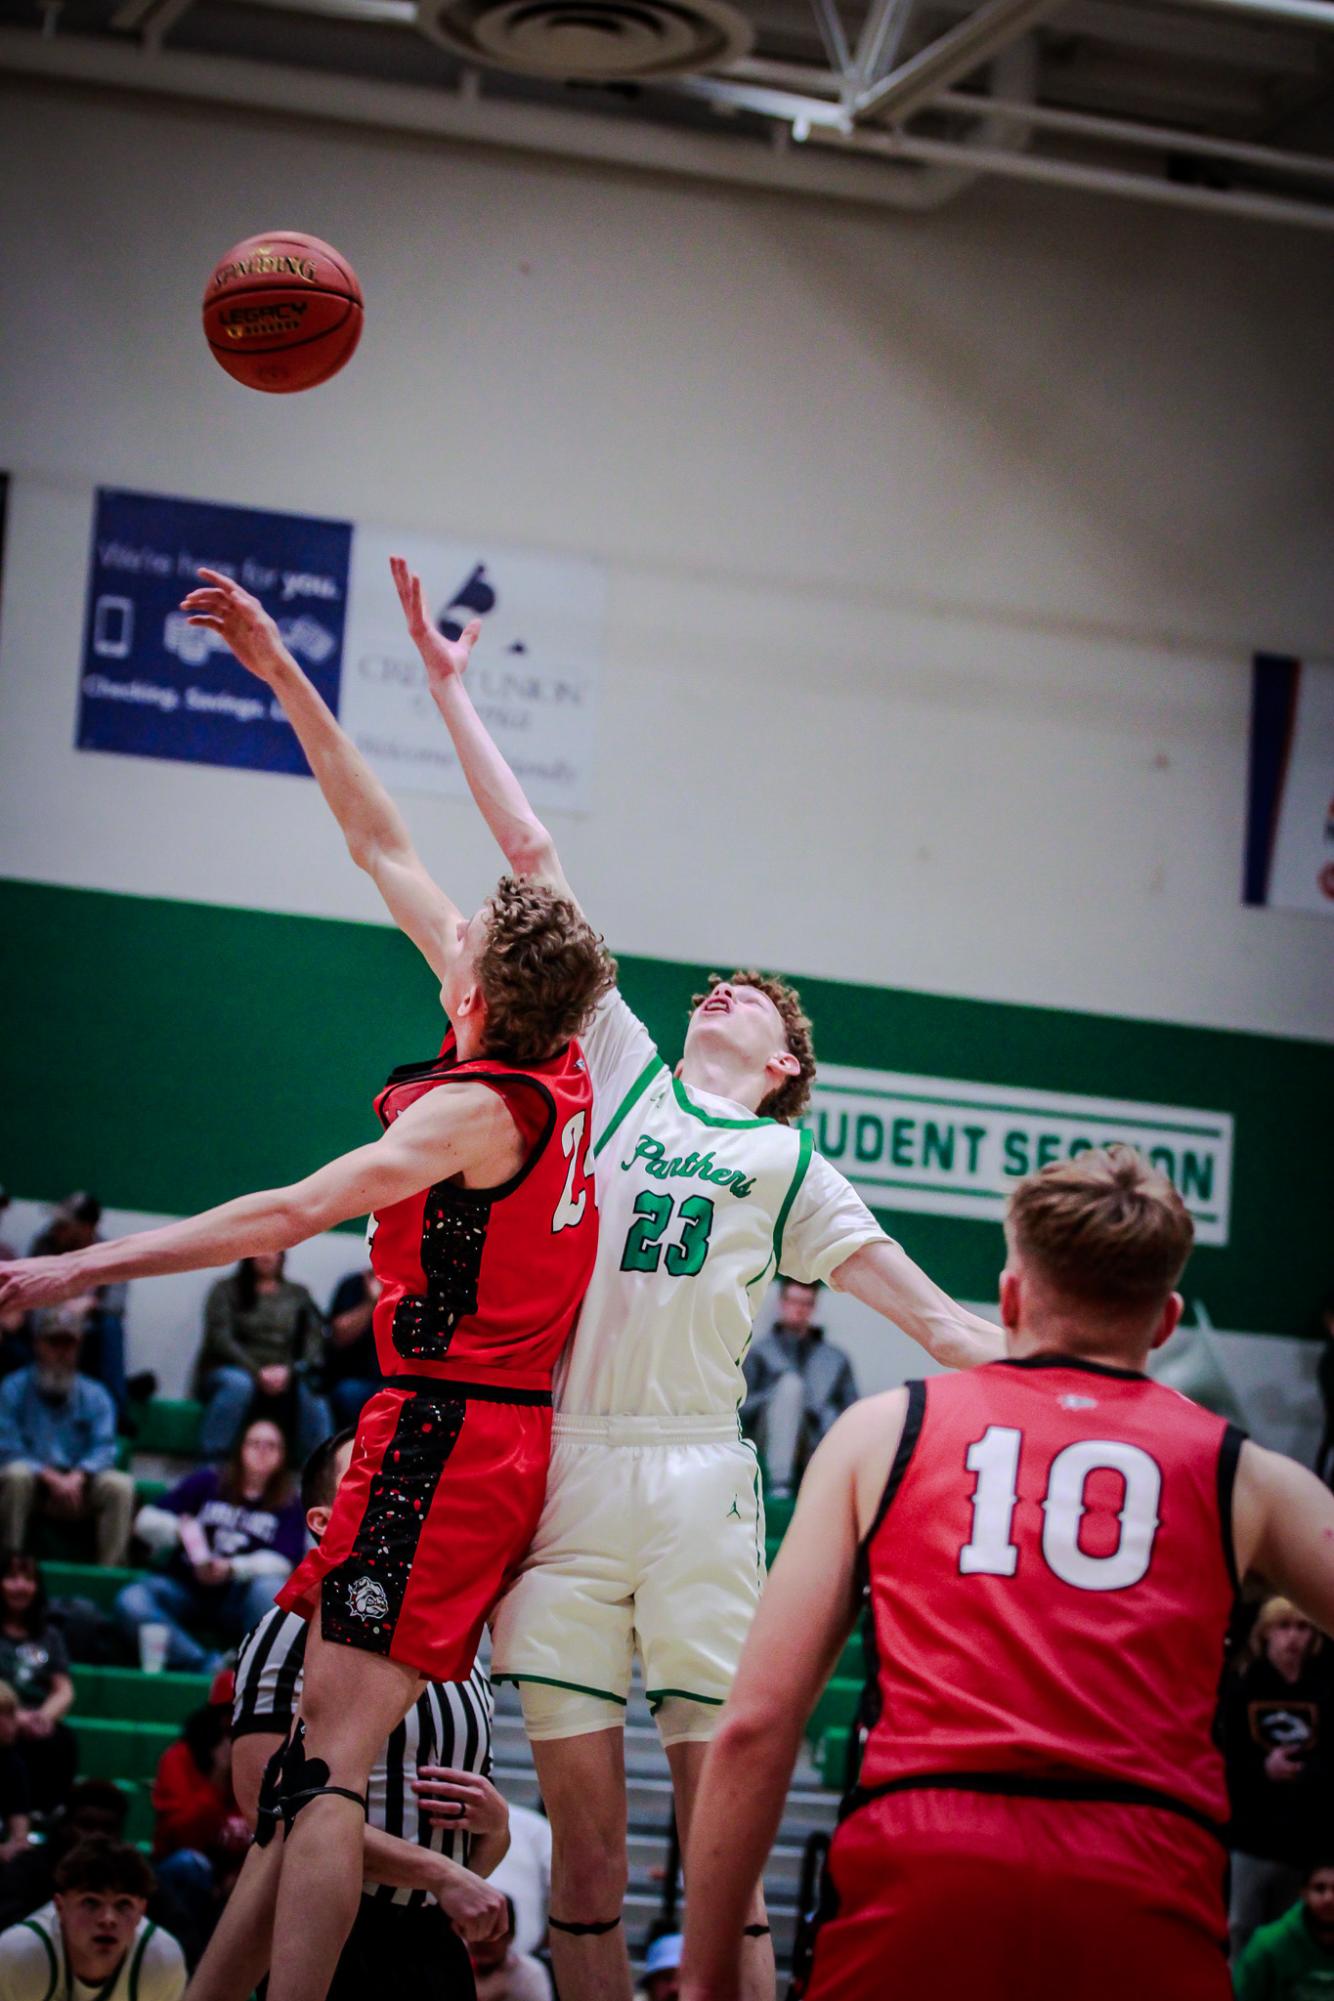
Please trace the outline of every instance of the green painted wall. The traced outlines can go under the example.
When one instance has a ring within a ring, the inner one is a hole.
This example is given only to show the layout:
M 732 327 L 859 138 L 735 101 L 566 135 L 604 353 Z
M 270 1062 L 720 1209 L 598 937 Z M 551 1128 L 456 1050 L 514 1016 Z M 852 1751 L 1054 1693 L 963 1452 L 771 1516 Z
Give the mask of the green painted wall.
M 0 1179 L 22 1194 L 50 1200 L 87 1185 L 116 1206 L 183 1214 L 244 1190 L 292 1179 L 373 1133 L 369 1101 L 393 1063 L 430 1053 L 442 1032 L 435 984 L 409 945 L 387 928 L 0 881 L 0 923 L 9 970 L 0 1011 Z M 1334 1046 L 801 978 L 822 1057 L 833 1062 L 1231 1112 L 1236 1122 L 1231 1244 L 1196 1252 L 1185 1286 L 1221 1327 L 1308 1333 L 1321 1295 L 1334 1279 L 1334 1150 L 1328 1143 L 1334 1096 Z M 947 1288 L 970 1297 L 993 1297 L 1002 1244 L 995 1224 L 883 1211 L 885 1223 Z M 690 996 L 708 969 L 632 957 L 622 960 L 623 988 L 668 1054 L 678 1047 Z

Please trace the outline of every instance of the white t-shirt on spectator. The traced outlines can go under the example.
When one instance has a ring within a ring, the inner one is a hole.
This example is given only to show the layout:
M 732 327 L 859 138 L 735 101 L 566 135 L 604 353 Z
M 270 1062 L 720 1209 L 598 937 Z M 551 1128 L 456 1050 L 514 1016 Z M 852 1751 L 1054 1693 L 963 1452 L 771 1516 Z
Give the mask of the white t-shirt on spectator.
M 552 1837 L 549 1823 L 538 1811 L 511 1804 L 509 1821 L 510 1849 L 490 1876 L 491 1885 L 513 1900 L 515 1911 L 514 1949 L 520 1954 L 530 1954 L 544 1942 L 547 1933 L 551 1877 Z

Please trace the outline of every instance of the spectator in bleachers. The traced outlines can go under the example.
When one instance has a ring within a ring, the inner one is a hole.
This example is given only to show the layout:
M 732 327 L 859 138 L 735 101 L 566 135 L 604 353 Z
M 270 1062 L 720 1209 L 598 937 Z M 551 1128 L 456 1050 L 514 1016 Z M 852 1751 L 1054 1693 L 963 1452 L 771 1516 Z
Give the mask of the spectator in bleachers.
M 336 1430 L 356 1423 L 363 1405 L 382 1385 L 372 1330 L 373 1311 L 380 1293 L 380 1281 L 369 1268 L 346 1275 L 337 1286 L 330 1307 L 322 1371 L 322 1383 L 331 1408 Z
M 1283 1916 L 1255 1932 L 1234 1966 L 1233 1981 L 1237 2001 L 1317 2001 L 1317 1997 L 1334 1995 L 1334 1858 L 1319 1858 L 1307 1872 L 1300 1899 Z
M 224 1468 L 203 1467 L 185 1476 L 158 1501 L 139 1510 L 135 1532 L 168 1567 L 129 1584 L 118 1594 L 115 1612 L 132 1642 L 143 1624 L 163 1624 L 170 1632 L 167 1666 L 187 1671 L 213 1671 L 218 1657 L 199 1638 L 199 1628 L 228 1646 L 236 1645 L 272 1605 L 275 1592 L 304 1553 L 307 1543 L 305 1518 L 283 1431 L 270 1418 L 256 1417 L 247 1425 Z
M 552 1837 L 550 1824 L 543 1813 L 513 1803 L 509 1807 L 509 1849 L 490 1876 L 493 1886 L 509 1898 L 514 1910 L 513 1945 L 520 1954 L 532 1954 L 547 1946 L 552 1856 Z M 423 1766 L 420 1777 L 428 1781 L 438 1768 Z
M 48 1619 L 46 1587 L 34 1557 L 12 1548 L 0 1555 L 0 1675 L 13 1688 L 19 1707 L 16 1748 L 25 1770 L 32 1809 L 47 1815 L 64 1805 L 73 1783 L 78 1763 L 77 1740 L 64 1720 L 74 1703 L 74 1688 L 64 1636 Z
M 771 1331 L 752 1346 L 743 1363 L 747 1392 L 742 1411 L 742 1424 L 765 1460 L 767 1494 L 776 1499 L 793 1494 L 808 1460 L 838 1416 L 857 1400 L 858 1392 L 850 1361 L 844 1351 L 826 1341 L 815 1319 L 820 1286 L 782 1278 L 778 1314 Z
M 113 1566 L 125 1562 L 135 1499 L 131 1476 L 116 1469 L 116 1409 L 108 1390 L 79 1371 L 82 1301 L 75 1299 L 35 1315 L 34 1363 L 0 1381 L 0 1543 L 16 1548 L 26 1544 L 33 1509 L 62 1520 L 92 1522 L 97 1561 Z
M 261 1412 L 279 1422 L 292 1442 L 294 1459 L 300 1464 L 332 1428 L 327 1405 L 304 1378 L 322 1359 L 323 1321 L 308 1289 L 283 1278 L 284 1254 L 279 1251 L 242 1259 L 233 1273 L 215 1283 L 207 1296 L 204 1335 L 195 1370 L 195 1393 L 205 1404 L 198 1449 L 205 1458 L 222 1459 L 230 1452 L 248 1417 Z
M 86 1838 L 98 1835 L 116 1843 L 124 1840 L 130 1805 L 129 1794 L 108 1778 L 87 1778 L 74 1783 L 64 1811 L 51 1824 L 45 1841 L 31 1842 L 0 1869 L 0 1932 L 23 1919 L 51 1900 L 55 1887 L 55 1872 L 65 1855 Z M 148 1913 L 152 1920 L 184 1943 L 188 1925 L 181 1906 L 160 1881 L 149 1897 Z
M 124 1323 L 127 1299 L 127 1285 L 122 1283 L 102 1285 L 86 1296 L 82 1316 L 83 1348 L 81 1365 L 85 1374 L 102 1384 L 111 1395 L 119 1417 L 125 1413 L 127 1399 Z M 57 1256 L 84 1249 L 100 1240 L 99 1231 L 103 1207 L 96 1196 L 79 1190 L 57 1206 L 30 1246 L 30 1256 Z
M 54 1890 L 54 1870 L 64 1855 L 83 1838 L 96 1835 L 115 1841 L 123 1840 L 129 1812 L 129 1795 L 109 1779 L 93 1778 L 78 1780 L 70 1790 L 64 1811 L 53 1821 L 45 1841 L 28 1843 L 0 1868 L 0 1932 L 51 1900 Z
M 20 1711 L 16 1692 L 7 1682 L 0 1681 L 0 1866 L 6 1865 L 27 1847 L 30 1827 L 28 1780 L 23 1761 L 17 1750 Z
M 555 2001 L 554 1986 L 550 1969 L 539 1957 L 517 1951 L 514 1940 L 513 1910 L 511 1905 L 509 1930 L 498 1940 L 472 1942 L 468 1948 L 474 1976 L 477 2001 Z
M 180 1738 L 161 1754 L 152 1790 L 155 1824 L 152 1853 L 160 1882 L 173 1893 L 186 1916 L 190 1934 L 181 1941 L 192 1965 L 207 1943 L 223 1901 L 233 1887 L 250 1840 L 250 1829 L 239 1809 L 232 1789 L 230 1719 L 232 1675 L 217 1677 L 224 1686 L 221 1701 L 213 1699 L 185 1720 Z
M 0 1378 L 8 1376 L 20 1369 L 31 1366 L 33 1359 L 31 1316 L 21 1307 L 0 1307 Z
M 96 1997 L 96 2001 L 180 2001 L 186 1986 L 186 1963 L 178 1941 L 151 1923 L 145 1912 L 154 1877 L 145 1859 L 131 1846 L 92 1837 L 66 1854 L 56 1872 L 56 1893 L 51 1903 L 0 1935 L 0 2001 L 82 2001 L 82 1997 Z
M 1299 1894 L 1307 1867 L 1315 1855 L 1334 1853 L 1334 1674 L 1320 1635 L 1290 1601 L 1275 1596 L 1262 1605 L 1240 1667 L 1224 1685 L 1221 1720 L 1232 1815 L 1229 1840 L 1233 1853 L 1229 1920 L 1234 1954 L 1240 1951 L 1256 1928 L 1277 1918 Z
M 684 1943 L 683 1935 L 678 1931 L 661 1934 L 652 1941 L 645 1955 L 643 1967 L 643 1992 L 647 2001 L 677 2001 L 680 1988 L 680 1969 Z

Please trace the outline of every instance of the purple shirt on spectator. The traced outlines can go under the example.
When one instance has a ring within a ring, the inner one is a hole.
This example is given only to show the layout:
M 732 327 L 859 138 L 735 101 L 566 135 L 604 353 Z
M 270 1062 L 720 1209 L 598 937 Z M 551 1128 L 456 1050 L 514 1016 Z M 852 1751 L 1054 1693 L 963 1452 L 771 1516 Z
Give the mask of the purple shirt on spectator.
M 304 1555 L 307 1544 L 305 1519 L 297 1492 L 277 1510 L 255 1502 L 227 1500 L 220 1491 L 222 1477 L 217 1468 L 206 1468 L 191 1472 L 166 1493 L 158 1505 L 174 1514 L 194 1516 L 202 1526 L 214 1555 L 230 1561 L 261 1551 L 274 1551 L 295 1567 Z M 190 1568 L 178 1551 L 177 1562 Z

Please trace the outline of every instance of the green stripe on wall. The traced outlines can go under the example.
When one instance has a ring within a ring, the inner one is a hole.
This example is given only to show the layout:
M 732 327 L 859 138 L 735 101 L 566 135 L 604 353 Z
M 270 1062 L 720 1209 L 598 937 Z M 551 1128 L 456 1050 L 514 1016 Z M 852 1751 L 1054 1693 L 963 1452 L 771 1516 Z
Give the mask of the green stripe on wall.
M 369 1103 L 393 1064 L 433 1053 L 443 1029 L 435 982 L 409 944 L 384 927 L 0 881 L 0 920 L 10 968 L 0 1012 L 0 1078 L 4 1108 L 0 1180 L 25 1194 L 53 1200 L 78 1185 L 118 1207 L 185 1214 L 242 1191 L 288 1181 L 375 1134 Z M 1216 1326 L 1306 1334 L 1331 1276 L 1334 1152 L 1328 1145 L 1329 1106 L 1334 1103 L 1334 1046 L 802 978 L 821 1056 L 827 1061 L 945 1078 L 1189 1106 L 1234 1116 L 1232 1242 L 1196 1252 L 1184 1289 L 1205 1302 Z M 883 1210 L 884 1222 L 943 1285 L 965 1297 L 993 1297 L 1003 1249 L 998 1224 Z M 669 1059 L 679 1048 L 687 1009 L 706 969 L 639 958 L 621 959 L 624 991 Z

